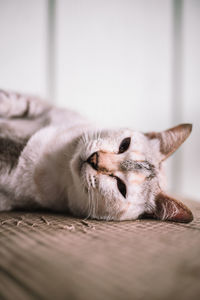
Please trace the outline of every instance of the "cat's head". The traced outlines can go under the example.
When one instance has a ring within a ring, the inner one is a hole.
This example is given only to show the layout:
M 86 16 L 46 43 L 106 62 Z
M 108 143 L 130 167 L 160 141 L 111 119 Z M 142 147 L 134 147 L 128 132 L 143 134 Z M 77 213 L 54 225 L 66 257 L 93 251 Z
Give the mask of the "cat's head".
M 106 130 L 96 133 L 89 133 L 82 135 L 71 163 L 71 169 L 76 190 L 77 195 L 74 197 L 75 201 L 71 204 L 71 210 L 85 216 L 93 218 L 109 220 L 127 220 L 136 219 L 144 214 L 158 219 L 182 222 L 190 222 L 193 218 L 191 211 L 182 203 L 166 195 L 163 191 L 163 177 L 162 164 L 185 140 L 189 135 L 192 129 L 191 124 L 183 124 L 165 131 L 157 133 L 153 132 L 145 134 L 127 129 L 117 130 Z

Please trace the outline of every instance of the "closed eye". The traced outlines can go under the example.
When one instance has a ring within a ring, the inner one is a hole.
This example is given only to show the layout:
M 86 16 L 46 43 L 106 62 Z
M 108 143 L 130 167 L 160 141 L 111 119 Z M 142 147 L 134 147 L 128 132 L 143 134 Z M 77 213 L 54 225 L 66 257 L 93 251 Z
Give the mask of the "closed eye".
M 124 139 L 123 139 L 119 147 L 119 148 L 118 154 L 125 153 L 123 152 L 127 151 L 130 145 L 131 139 L 132 138 L 128 137 Z
M 126 193 L 127 193 L 126 189 L 126 185 L 124 183 L 120 178 L 116 177 L 115 177 L 117 181 L 117 185 L 118 189 L 125 199 L 126 197 Z

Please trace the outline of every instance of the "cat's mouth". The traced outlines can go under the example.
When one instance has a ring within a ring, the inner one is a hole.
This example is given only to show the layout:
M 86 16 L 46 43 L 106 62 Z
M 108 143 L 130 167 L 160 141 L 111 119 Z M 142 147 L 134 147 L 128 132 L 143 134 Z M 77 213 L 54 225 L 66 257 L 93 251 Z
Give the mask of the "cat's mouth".
M 97 171 L 97 164 L 95 164 L 94 160 L 91 159 L 93 155 L 92 155 L 86 160 L 85 160 L 81 157 L 82 156 L 78 157 L 77 164 L 77 170 L 79 175 L 81 175 L 82 169 L 85 164 L 86 166 L 86 164 L 91 166 L 93 170 Z

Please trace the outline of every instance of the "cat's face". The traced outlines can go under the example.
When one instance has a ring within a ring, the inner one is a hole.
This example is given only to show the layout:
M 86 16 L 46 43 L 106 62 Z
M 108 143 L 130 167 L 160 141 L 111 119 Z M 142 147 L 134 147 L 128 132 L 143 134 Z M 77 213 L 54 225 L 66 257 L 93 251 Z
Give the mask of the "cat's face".
M 162 195 L 163 179 L 162 162 L 170 153 L 174 152 L 183 140 L 177 139 L 176 145 L 171 145 L 170 150 L 163 146 L 165 140 L 154 133 L 149 134 L 145 134 L 126 129 L 119 130 L 109 130 L 96 133 L 88 133 L 82 136 L 80 140 L 75 154 L 71 162 L 71 168 L 76 187 L 79 186 L 78 191 L 81 199 L 77 199 L 74 208 L 75 211 L 79 210 L 81 214 L 93 218 L 109 220 L 125 220 L 136 219 L 144 213 L 152 214 L 156 208 L 158 195 Z M 173 139 L 169 140 L 167 144 L 169 149 L 169 143 L 174 139 L 173 135 Z M 162 211 L 166 216 L 161 218 L 169 218 L 166 213 Z M 173 216 L 175 211 L 172 206 Z M 169 134 L 173 133 L 174 128 Z M 165 201 L 167 196 L 165 195 Z

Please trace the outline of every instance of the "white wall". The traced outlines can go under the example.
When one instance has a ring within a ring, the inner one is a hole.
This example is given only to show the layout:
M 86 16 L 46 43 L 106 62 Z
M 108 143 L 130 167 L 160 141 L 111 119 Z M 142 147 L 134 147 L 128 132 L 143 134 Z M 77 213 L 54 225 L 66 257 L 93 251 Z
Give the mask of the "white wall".
M 182 152 L 182 171 L 181 184 L 180 188 L 183 194 L 200 199 L 200 0 L 185 0 L 184 3 L 183 26 L 183 74 L 182 95 L 183 97 L 181 111 L 182 109 L 182 121 L 186 120 L 193 123 L 194 127 L 190 140 L 184 145 L 184 149 Z
M 142 130 L 150 130 L 160 128 L 164 128 L 170 124 L 171 104 L 169 100 L 171 96 L 170 84 L 171 72 L 171 1 L 145 0 L 108 0 L 95 1 L 91 0 L 79 1 L 62 0 L 58 2 L 57 19 L 57 77 L 57 97 L 59 104 L 69 106 L 80 111 L 96 120 L 108 125 L 130 126 Z
M 181 122 L 194 122 L 194 128 L 192 136 L 177 153 L 171 161 L 171 177 L 173 191 L 199 200 L 200 161 L 199 157 L 200 145 L 200 55 L 200 0 L 194 0 L 56 0 L 0 0 L 0 87 L 13 89 L 37 94 L 54 96 L 54 100 L 58 105 L 74 108 L 96 121 L 109 126 L 130 126 L 136 129 L 145 131 L 152 130 L 162 130 Z
M 0 0 L 0 87 L 32 93 L 46 95 L 46 45 L 47 13 L 46 9 L 47 1 L 43 0 Z

